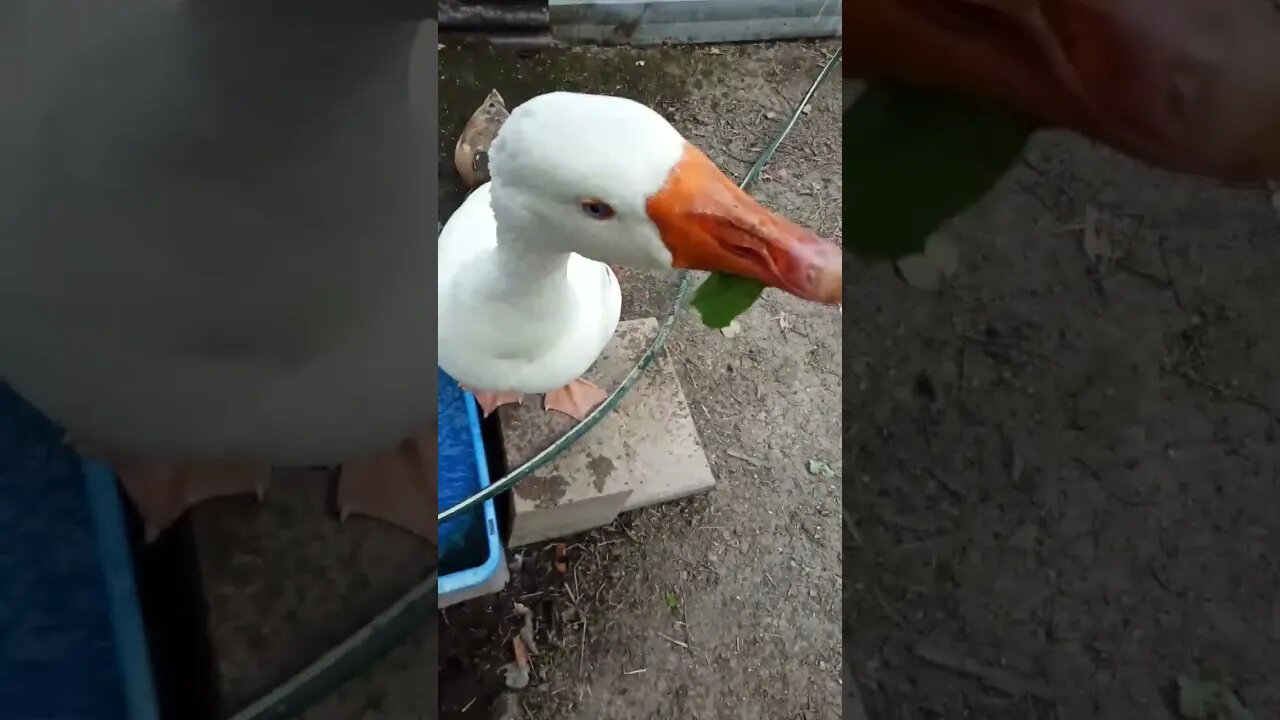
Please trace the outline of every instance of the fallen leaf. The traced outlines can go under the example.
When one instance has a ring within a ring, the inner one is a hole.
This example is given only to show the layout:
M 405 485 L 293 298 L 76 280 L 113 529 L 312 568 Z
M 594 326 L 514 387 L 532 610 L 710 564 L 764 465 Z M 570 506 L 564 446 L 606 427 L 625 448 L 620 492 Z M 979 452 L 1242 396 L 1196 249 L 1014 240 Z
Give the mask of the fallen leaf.
M 567 543 L 556 543 L 555 550 L 555 557 L 554 566 L 557 572 L 562 573 L 567 573 Z
M 827 478 L 833 478 L 836 474 L 832 467 L 827 463 L 823 461 L 815 459 L 810 459 L 807 464 L 809 473 Z
M 522 640 L 530 654 L 534 655 L 538 655 L 539 651 L 534 638 L 534 621 L 531 609 L 521 603 L 517 602 L 514 605 L 514 609 L 517 614 L 521 615 L 523 619 L 519 632 L 519 639 Z
M 518 690 L 527 687 L 530 679 L 530 665 L 528 653 L 520 637 L 515 637 L 512 641 L 514 660 L 502 666 L 500 670 L 504 675 L 506 685 L 510 688 Z
M 506 687 L 517 690 L 524 689 L 529 684 L 529 672 L 527 668 L 521 668 L 513 661 L 502 666 L 499 670 L 503 673 Z
M 735 318 L 727 326 L 720 329 L 720 332 L 727 338 L 732 339 L 741 333 L 741 327 Z
M 528 668 L 530 664 L 529 654 L 528 649 L 522 639 L 518 636 L 512 639 L 514 659 L 517 664 L 524 668 Z
M 1217 682 L 1196 680 L 1180 676 L 1177 680 L 1178 690 L 1178 711 L 1185 720 L 1255 720 L 1254 714 L 1246 708 L 1230 689 Z

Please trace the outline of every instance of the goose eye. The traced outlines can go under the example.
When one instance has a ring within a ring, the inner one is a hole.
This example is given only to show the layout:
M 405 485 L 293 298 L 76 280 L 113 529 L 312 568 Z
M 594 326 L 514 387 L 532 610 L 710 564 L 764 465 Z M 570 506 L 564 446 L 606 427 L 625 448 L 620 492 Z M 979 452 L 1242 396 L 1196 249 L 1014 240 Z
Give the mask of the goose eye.
M 606 220 L 612 218 L 615 212 L 610 205 L 601 200 L 592 198 L 588 198 L 581 202 L 581 206 L 585 214 L 594 219 L 601 220 Z

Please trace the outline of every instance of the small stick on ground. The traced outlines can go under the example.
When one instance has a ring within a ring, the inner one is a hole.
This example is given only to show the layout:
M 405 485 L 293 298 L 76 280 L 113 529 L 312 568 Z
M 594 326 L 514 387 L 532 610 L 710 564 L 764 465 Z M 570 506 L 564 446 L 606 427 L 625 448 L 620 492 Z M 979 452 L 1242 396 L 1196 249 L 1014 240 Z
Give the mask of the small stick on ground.
M 1048 702 L 1056 701 L 1049 689 L 1022 678 L 1008 671 L 983 665 L 972 659 L 949 652 L 926 641 L 921 641 L 912 647 L 912 652 L 926 662 L 951 671 L 974 678 L 987 686 L 1015 697 L 1028 696 Z
M 688 644 L 684 642 L 677 639 L 671 637 L 660 632 L 655 632 L 658 636 L 684 649 L 689 650 L 690 648 Z
M 842 509 L 844 524 L 850 535 L 858 547 L 862 547 L 865 543 L 850 512 L 846 509 Z
M 682 584 L 680 588 L 680 595 L 681 601 L 679 605 L 680 620 L 676 622 L 683 627 L 686 641 L 690 647 L 696 642 L 692 636 L 692 628 L 688 621 L 688 617 L 685 603 L 682 599 L 688 597 L 686 590 Z
M 890 619 L 897 625 L 901 627 L 906 625 L 906 619 L 887 601 L 878 584 L 872 583 L 873 592 L 877 600 Z
M 734 450 L 730 449 L 725 451 L 727 455 L 752 465 L 757 466 L 763 466 L 767 464 L 764 461 Z
M 617 529 L 629 539 L 634 543 L 638 545 L 642 544 L 640 540 L 633 534 L 631 530 L 626 527 L 622 525 L 617 525 Z
M 1166 237 L 1162 235 L 1157 238 L 1157 248 L 1161 263 L 1166 275 L 1169 289 L 1171 292 L 1176 306 L 1182 313 L 1189 323 L 1193 314 L 1184 303 L 1170 263 L 1168 257 L 1165 245 Z
M 1267 416 L 1269 421 L 1274 424 L 1280 421 L 1280 414 L 1268 404 L 1257 397 L 1249 394 L 1231 390 L 1219 384 L 1208 381 L 1188 370 L 1178 370 L 1177 374 L 1190 383 L 1205 389 L 1209 390 L 1225 400 L 1232 401 L 1255 408 Z

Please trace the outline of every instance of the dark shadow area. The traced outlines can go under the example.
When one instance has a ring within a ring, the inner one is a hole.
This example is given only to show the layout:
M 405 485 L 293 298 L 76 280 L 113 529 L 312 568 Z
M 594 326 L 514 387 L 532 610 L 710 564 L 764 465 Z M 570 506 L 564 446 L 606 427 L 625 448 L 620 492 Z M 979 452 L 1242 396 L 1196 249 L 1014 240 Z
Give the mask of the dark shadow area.
M 1019 720 L 1171 718 L 1180 678 L 1192 689 L 1216 686 L 1233 693 L 1258 718 L 1280 716 L 1280 616 L 1275 577 L 1280 568 L 1280 469 L 1277 311 L 1280 225 L 1271 187 L 1237 186 L 1159 172 L 1065 133 L 1042 133 L 991 196 L 939 233 L 959 250 L 960 267 L 937 293 L 909 286 L 888 267 L 851 265 L 846 277 L 844 437 L 844 649 L 870 718 Z
M 207 607 L 203 593 L 190 519 L 182 520 L 150 544 L 145 543 L 142 525 L 128 498 L 122 495 L 122 502 L 127 509 L 130 540 L 133 548 L 138 589 L 148 642 L 159 707 L 164 720 L 219 720 L 224 714 L 217 687 L 217 674 L 212 648 L 207 630 Z
M 495 413 L 481 422 L 481 430 L 491 482 L 497 482 L 513 469 L 508 463 L 501 440 L 501 420 Z M 509 492 L 504 492 L 494 498 L 496 515 L 498 522 L 500 538 L 505 548 L 510 535 L 510 515 L 511 501 Z

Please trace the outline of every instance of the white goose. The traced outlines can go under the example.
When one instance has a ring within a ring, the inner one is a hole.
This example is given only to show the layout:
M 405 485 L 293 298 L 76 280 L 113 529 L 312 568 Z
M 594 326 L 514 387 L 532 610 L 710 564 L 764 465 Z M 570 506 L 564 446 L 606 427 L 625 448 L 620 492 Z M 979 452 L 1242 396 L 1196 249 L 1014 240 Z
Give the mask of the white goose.
M 95 23 L 33 23 L 43 41 L 23 45 L 23 60 L 0 68 L 14 111 L 0 113 L 0 199 L 0 379 L 69 430 L 81 450 L 112 462 L 153 537 L 203 498 L 265 490 L 272 465 L 343 464 L 338 500 L 343 511 L 378 516 L 435 541 L 435 415 L 429 341 L 429 214 L 421 211 L 421 156 L 435 139 L 422 131 L 432 120 L 408 105 L 406 77 L 418 30 L 410 24 L 363 29 L 219 22 L 122 2 Z M 217 14 L 205 3 L 187 3 L 190 14 Z M 336 71 L 316 80 L 317 62 Z M 79 44 L 62 36 L 84 32 Z
M 615 97 L 558 92 L 539 96 L 515 108 L 498 133 L 487 158 L 492 180 L 472 193 L 442 229 L 438 251 L 438 354 L 440 367 L 474 393 L 485 414 L 529 394 L 545 394 L 544 406 L 580 419 L 605 397 L 603 391 L 581 378 L 608 343 L 619 321 L 621 298 L 618 282 L 608 264 L 657 269 L 687 268 L 746 275 L 803 298 L 824 303 L 839 303 L 842 274 L 840 248 L 760 206 L 656 112 L 638 103 Z

